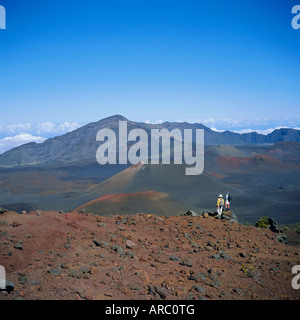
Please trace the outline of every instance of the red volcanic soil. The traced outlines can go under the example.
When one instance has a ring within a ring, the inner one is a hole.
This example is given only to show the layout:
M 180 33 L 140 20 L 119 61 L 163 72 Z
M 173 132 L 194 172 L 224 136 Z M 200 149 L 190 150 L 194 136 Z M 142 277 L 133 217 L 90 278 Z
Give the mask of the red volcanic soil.
M 8 212 L 0 215 L 0 264 L 6 268 L 7 279 L 14 283 L 14 290 L 10 292 L 0 292 L 0 300 L 26 299 L 93 300 L 123 299 L 136 300 L 163 299 L 167 300 L 186 299 L 228 300 L 241 299 L 300 299 L 300 291 L 292 288 L 291 283 L 293 276 L 291 272 L 292 267 L 299 264 L 300 247 L 283 244 L 276 240 L 276 235 L 268 229 L 259 229 L 209 217 L 174 216 L 166 217 L 145 214 L 129 215 L 96 216 L 91 214 L 47 212 L 33 212 L 26 214 Z
M 142 191 L 144 192 L 128 193 L 120 194 L 116 194 L 104 195 L 81 206 L 76 209 L 75 210 L 75 211 L 79 211 L 84 208 L 96 203 L 103 201 L 109 201 L 114 203 L 119 202 L 126 201 L 133 198 L 141 196 L 145 199 L 149 198 L 152 200 L 157 200 L 168 197 L 167 196 L 167 194 L 161 192 L 151 191 Z
M 214 172 L 207 172 L 208 174 L 218 179 L 222 179 L 223 178 L 227 176 Z
M 79 212 L 84 209 L 86 211 L 91 212 L 95 214 L 108 214 L 117 212 L 126 214 L 131 212 L 136 213 L 140 212 L 149 213 L 156 213 L 161 212 L 161 214 L 166 215 L 170 214 L 174 212 L 178 213 L 180 210 L 184 210 L 184 206 L 177 200 L 172 198 L 166 193 L 154 191 L 141 191 L 143 192 L 128 193 L 114 194 L 104 195 L 96 199 L 84 204 L 74 210 Z
M 294 166 L 286 164 L 281 161 L 274 158 L 268 155 L 260 154 L 262 155 L 257 155 L 249 157 L 240 157 L 222 156 L 215 159 L 216 162 L 219 167 L 228 172 L 233 172 L 243 174 L 247 174 L 261 172 L 269 172 L 297 170 Z

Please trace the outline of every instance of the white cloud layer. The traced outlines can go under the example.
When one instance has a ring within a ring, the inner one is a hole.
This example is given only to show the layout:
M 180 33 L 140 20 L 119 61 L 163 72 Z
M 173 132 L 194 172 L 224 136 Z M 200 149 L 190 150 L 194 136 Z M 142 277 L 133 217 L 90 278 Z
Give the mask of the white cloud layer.
M 11 124 L 0 124 L 0 154 L 1 154 L 13 148 L 21 145 L 26 143 L 33 142 L 40 143 L 44 141 L 48 138 L 63 134 L 74 130 L 80 127 L 81 125 L 77 123 L 72 123 L 66 122 L 57 124 L 50 122 L 45 122 L 43 123 L 33 124 L 29 123 Z
M 251 129 L 233 130 L 229 130 L 232 132 L 240 134 L 250 133 L 255 132 L 259 134 L 267 135 L 271 133 L 275 130 L 277 129 L 281 129 L 283 127 L 275 127 L 277 128 L 261 129 Z M 210 128 L 214 131 L 217 132 L 223 132 L 227 130 L 221 130 L 214 128 Z M 297 128 L 293 128 L 298 130 L 300 130 Z
M 47 139 L 43 137 L 36 136 L 30 135 L 32 134 L 24 133 L 26 134 L 21 134 L 13 136 L 2 138 L 4 139 L 0 139 L 0 154 L 1 154 L 13 148 L 17 147 L 26 143 L 32 142 L 41 143 L 45 141 Z
M 149 124 L 161 124 L 165 121 L 161 120 L 157 120 L 153 121 L 149 120 L 145 120 L 144 123 Z
M 80 127 L 81 125 L 75 122 L 73 123 L 66 122 L 62 123 L 58 123 L 58 124 L 50 122 L 45 122 L 43 123 L 33 124 L 29 123 L 13 124 L 0 124 L 0 134 L 2 135 L 6 134 L 6 135 L 26 133 L 37 134 L 61 134 L 69 132 L 74 130 Z
M 237 120 L 235 119 L 226 118 L 222 119 L 210 118 L 203 119 L 191 118 L 186 120 L 178 120 L 175 122 L 187 122 L 193 124 L 200 123 L 208 127 L 217 132 L 222 132 L 227 130 L 238 133 L 244 133 L 255 132 L 263 134 L 268 134 L 277 129 L 284 128 L 293 128 L 299 130 L 300 124 L 300 118 L 292 118 L 272 119 L 266 118 L 244 119 Z M 146 123 L 154 124 L 164 122 L 161 120 L 154 121 L 147 120 Z

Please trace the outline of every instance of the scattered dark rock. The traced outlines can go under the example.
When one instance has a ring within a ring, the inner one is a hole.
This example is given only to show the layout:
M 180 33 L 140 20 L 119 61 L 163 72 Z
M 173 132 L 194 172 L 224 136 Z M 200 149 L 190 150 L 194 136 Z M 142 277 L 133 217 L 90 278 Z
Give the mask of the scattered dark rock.
M 120 254 L 121 254 L 125 253 L 123 252 L 123 248 L 121 246 L 117 245 L 113 245 L 112 248 L 112 250 Z
M 85 291 L 84 289 L 80 288 L 79 287 L 76 291 L 77 294 L 83 299 L 85 299 L 86 298 Z
M 6 279 L 6 283 L 5 288 L 4 290 L 9 293 L 12 291 L 14 291 L 15 286 L 14 282 L 10 281 L 11 280 Z
M 273 233 L 269 230 L 258 230 L 248 225 L 238 225 L 211 218 L 205 219 L 201 217 L 181 217 L 157 218 L 152 215 L 134 216 L 138 223 L 131 226 L 132 217 L 123 217 L 116 226 L 108 216 L 96 222 L 95 216 L 74 214 L 64 216 L 49 214 L 49 219 L 56 227 L 41 229 L 41 234 L 34 228 L 37 223 L 44 224 L 47 219 L 35 218 L 34 210 L 31 215 L 19 215 L 3 216 L 10 226 L 14 219 L 22 223 L 22 227 L 7 228 L 7 233 L 1 230 L 0 235 L 1 250 L 0 255 L 10 267 L 16 260 L 18 269 L 11 273 L 18 289 L 15 295 L 9 295 L 6 290 L 0 295 L 5 299 L 12 299 L 16 297 L 39 299 L 44 297 L 63 299 L 74 297 L 78 299 L 108 299 L 104 297 L 137 299 L 144 298 L 148 291 L 150 299 L 239 299 L 245 297 L 253 299 L 274 298 L 270 293 L 276 284 L 269 287 L 269 281 L 276 280 L 283 288 L 278 285 L 278 299 L 296 296 L 288 283 L 286 292 L 283 282 L 298 258 L 294 247 L 276 244 L 277 238 L 284 236 L 280 232 Z M 118 231 L 125 222 L 128 233 Z M 58 229 L 56 238 L 56 228 L 65 223 L 64 229 Z M 8 249 L 12 249 L 13 257 L 7 255 Z M 72 250 L 64 250 L 64 244 L 69 248 L 72 243 Z M 262 273 L 263 277 L 253 280 L 259 275 L 257 271 Z M 97 223 L 108 228 L 99 229 Z M 24 244 L 24 252 L 13 249 L 14 244 L 16 249 L 22 250 Z M 43 212 L 44 217 L 48 218 L 48 212 Z M 160 231 L 163 225 L 164 231 Z
M 19 250 L 23 250 L 23 246 L 22 243 L 18 242 L 20 243 L 16 243 L 14 246 L 14 248 Z
M 161 286 L 157 287 L 156 285 L 154 288 L 157 293 L 158 293 L 161 298 L 162 299 L 163 299 L 167 298 L 168 294 L 168 292 L 166 288 Z
M 90 272 L 90 267 L 86 266 L 83 266 L 79 268 L 79 271 L 84 274 L 86 274 Z
M 217 280 L 214 280 L 210 283 L 209 284 L 210 286 L 216 288 L 220 287 L 222 284 L 221 282 Z
M 238 223 L 238 220 L 236 215 L 230 210 L 225 210 L 227 209 L 223 210 L 223 212 L 221 216 L 221 218 L 230 222 L 234 222 Z
M 32 279 L 31 278 L 30 283 L 33 285 L 39 285 L 40 283 L 38 280 Z
M 132 251 L 126 251 L 125 255 L 129 256 L 130 258 L 134 258 L 135 257 L 135 253 Z
M 62 271 L 61 272 L 61 267 L 55 267 L 57 268 L 50 269 L 48 272 L 49 274 L 54 275 L 60 275 Z
M 0 214 L 4 214 L 4 213 L 8 212 L 8 210 L 2 207 L 0 207 Z
M 73 278 L 77 278 L 78 279 L 82 278 L 82 275 L 80 271 L 78 270 L 73 269 L 69 271 L 69 274 L 68 272 L 69 277 Z
M 128 239 L 128 240 L 125 241 L 126 248 L 131 249 L 135 248 L 136 246 L 136 244 L 132 241 Z
M 279 228 L 277 222 L 275 222 L 272 218 L 268 218 L 269 228 L 272 232 L 279 233 L 283 233 L 282 229 Z
M 232 292 L 233 290 L 233 292 L 238 294 L 242 294 L 243 292 L 241 288 L 233 288 Z
M 106 227 L 106 224 L 104 223 L 98 223 L 97 226 L 100 227 Z
M 192 267 L 194 263 L 193 262 L 190 258 L 185 258 L 179 263 L 184 266 Z
M 270 272 L 272 272 L 276 274 L 279 272 L 279 268 L 270 268 L 270 270 L 269 268 Z
M 192 210 L 190 210 L 186 212 L 187 217 L 188 216 L 190 216 L 194 217 L 199 216 L 199 214 Z
M 170 258 L 170 260 L 174 261 L 178 261 L 179 263 L 180 259 L 180 258 L 175 255 L 171 255 Z
M 193 285 L 192 288 L 193 289 L 200 293 L 204 293 L 207 291 L 205 289 L 199 286 Z
M 24 276 L 20 276 L 19 279 L 19 283 L 23 285 L 27 283 L 28 281 L 28 276 L 26 275 L 22 275 Z
M 61 263 L 61 268 L 64 269 L 69 269 L 69 265 L 66 263 Z
M 22 224 L 16 221 L 13 221 L 12 226 L 13 227 L 18 227 Z
M 97 246 L 101 246 L 101 244 L 98 240 L 94 238 L 93 241 L 93 243 Z
M 233 258 L 226 253 L 222 253 L 220 254 L 223 259 L 226 260 L 233 260 Z
M 283 234 L 278 234 L 277 237 L 277 241 L 282 242 L 280 243 L 288 244 L 288 240 L 286 236 Z
M 205 281 L 206 277 L 204 273 L 195 273 L 191 272 L 188 278 L 188 279 L 196 282 L 201 282 Z

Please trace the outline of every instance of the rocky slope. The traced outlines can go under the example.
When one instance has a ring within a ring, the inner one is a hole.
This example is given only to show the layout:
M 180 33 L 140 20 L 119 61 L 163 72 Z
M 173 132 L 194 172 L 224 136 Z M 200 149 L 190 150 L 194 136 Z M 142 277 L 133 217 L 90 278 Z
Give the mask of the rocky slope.
M 294 290 L 291 285 L 292 276 L 291 271 L 293 266 L 299 264 L 300 247 L 282 243 L 277 240 L 277 234 L 268 229 L 258 229 L 253 226 L 246 226 L 227 220 L 217 219 L 207 214 L 196 216 L 174 216 L 166 217 L 142 214 L 128 215 L 95 216 L 87 213 L 70 212 L 66 213 L 33 211 L 29 213 L 18 214 L 14 212 L 7 212 L 0 214 L 0 264 L 6 267 L 8 290 L 0 292 L 0 300 L 25 299 L 87 299 L 91 300 L 122 299 L 138 300 L 161 299 L 171 300 L 182 299 L 232 300 L 237 299 L 300 299 L 300 290 Z M 294 240 L 299 235 L 293 234 Z

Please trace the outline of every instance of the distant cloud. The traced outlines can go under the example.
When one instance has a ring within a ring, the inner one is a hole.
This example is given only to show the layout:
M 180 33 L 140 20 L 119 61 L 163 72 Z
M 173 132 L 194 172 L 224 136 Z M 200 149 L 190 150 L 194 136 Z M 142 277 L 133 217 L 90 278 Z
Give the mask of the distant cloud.
M 44 134 L 48 136 L 53 136 L 59 134 L 63 134 L 74 130 L 80 127 L 81 125 L 77 123 L 71 123 L 67 122 L 61 123 L 43 122 L 45 123 L 30 124 L 32 123 L 10 124 L 0 124 L 0 134 L 2 137 L 6 135 L 29 133 L 33 135 L 42 135 Z
M 285 127 L 275 127 L 277 128 L 261 129 L 250 129 L 238 130 L 234 130 L 232 131 L 240 134 L 247 133 L 256 132 L 260 134 L 267 135 L 271 133 L 275 130 L 281 129 L 283 128 L 287 128 Z M 295 127 L 293 128 L 292 129 L 300 130 L 300 128 L 296 127 Z
M 44 141 L 48 138 L 60 135 L 74 130 L 82 126 L 77 123 L 71 123 L 67 122 L 61 123 L 44 122 L 44 123 L 33 124 L 29 123 L 13 124 L 0 124 L 0 154 L 1 154 L 13 148 L 29 142 L 35 142 L 40 143 Z
M 279 127 L 275 127 L 277 128 L 261 129 L 249 129 L 237 130 L 233 130 L 233 132 L 241 134 L 248 133 L 256 132 L 257 133 L 261 134 L 266 135 L 273 132 L 274 130 L 279 129 L 281 128 Z
M 236 128 L 247 128 L 255 126 L 256 127 L 267 126 L 270 121 L 266 118 L 260 119 L 245 119 L 239 120 L 227 118 L 219 119 L 210 118 L 206 119 L 188 119 L 187 122 L 192 123 L 201 123 L 211 128 L 217 128 L 217 130 L 228 130 L 232 131 Z
M 59 124 L 55 124 L 50 122 L 46 122 L 44 123 L 43 123 L 35 125 L 36 131 L 38 134 L 49 133 L 61 134 L 69 132 L 74 130 L 82 126 L 77 123 L 70 123 L 66 122 Z
M 21 124 L 0 124 L 0 132 L 2 132 L 8 134 L 13 134 L 17 132 L 26 131 L 30 130 L 32 128 L 32 124 L 28 123 L 25 123 Z
M 279 128 L 275 128 L 271 129 L 272 128 L 268 129 L 264 129 L 266 130 L 258 129 L 249 129 L 235 130 L 231 130 L 229 131 L 234 132 L 240 134 L 250 133 L 255 132 L 261 134 L 266 135 L 272 132 L 277 129 L 281 129 Z M 216 132 L 223 132 L 227 130 L 220 130 L 212 127 L 211 130 L 215 131 Z
M 268 134 L 276 129 L 283 128 L 290 128 L 299 129 L 300 125 L 300 118 L 289 118 L 275 119 L 271 119 L 264 117 L 266 118 L 242 119 L 237 119 L 239 120 L 228 118 L 219 119 L 215 118 L 206 118 L 202 119 L 192 118 L 185 120 L 176 120 L 176 122 L 187 122 L 193 124 L 200 123 L 208 127 L 217 132 L 222 132 L 228 130 L 233 132 L 242 133 L 256 132 L 264 134 Z M 154 124 L 163 122 L 162 120 L 152 121 L 149 120 L 144 122 Z
M 211 127 L 213 128 L 209 128 L 212 130 L 216 132 L 223 132 L 226 130 L 221 130 Z
M 30 135 L 32 134 L 24 133 L 26 134 L 21 134 L 13 136 L 2 138 L 4 139 L 0 139 L 0 154 L 1 154 L 15 147 L 17 147 L 26 143 L 32 142 L 41 143 L 45 141 L 47 139 L 43 137 L 36 136 Z
M 165 121 L 161 120 L 157 120 L 153 121 L 149 120 L 145 120 L 144 123 L 149 124 L 161 124 Z

